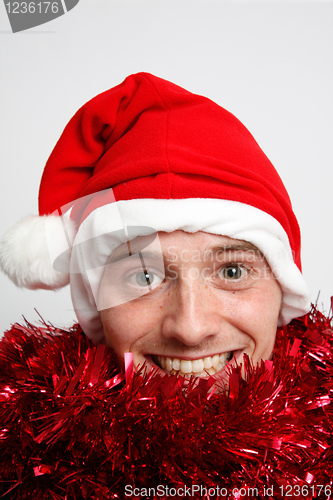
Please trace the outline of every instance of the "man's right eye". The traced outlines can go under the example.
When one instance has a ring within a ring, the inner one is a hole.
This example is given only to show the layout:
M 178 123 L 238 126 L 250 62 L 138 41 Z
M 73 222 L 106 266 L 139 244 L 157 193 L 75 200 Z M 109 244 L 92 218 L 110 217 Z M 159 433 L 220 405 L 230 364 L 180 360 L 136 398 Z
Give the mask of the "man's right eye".
M 149 270 L 145 270 L 143 271 L 137 272 L 133 274 L 129 277 L 129 282 L 134 285 L 142 287 L 145 287 L 150 286 L 154 284 L 154 287 L 158 286 L 162 281 L 162 279 L 156 274 Z

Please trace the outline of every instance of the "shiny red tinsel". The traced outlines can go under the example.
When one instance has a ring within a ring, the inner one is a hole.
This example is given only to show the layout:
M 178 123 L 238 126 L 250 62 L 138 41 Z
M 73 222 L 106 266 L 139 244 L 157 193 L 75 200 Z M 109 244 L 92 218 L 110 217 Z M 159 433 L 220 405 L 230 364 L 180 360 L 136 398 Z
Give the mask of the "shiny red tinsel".
M 12 499 L 56 500 L 150 498 L 182 498 L 181 491 L 189 498 L 298 498 L 333 498 L 333 453 L 332 448 L 333 404 L 333 332 L 330 320 L 315 310 L 308 315 L 279 330 L 273 360 L 254 368 L 246 361 L 246 380 L 242 379 L 239 368 L 232 370 L 229 393 L 212 394 L 210 380 L 185 388 L 176 376 L 168 377 L 134 375 L 125 381 L 123 374 L 119 372 L 113 352 L 104 346 L 94 346 L 76 325 L 69 332 L 45 325 L 41 327 L 14 325 L 0 343 L 0 493 Z

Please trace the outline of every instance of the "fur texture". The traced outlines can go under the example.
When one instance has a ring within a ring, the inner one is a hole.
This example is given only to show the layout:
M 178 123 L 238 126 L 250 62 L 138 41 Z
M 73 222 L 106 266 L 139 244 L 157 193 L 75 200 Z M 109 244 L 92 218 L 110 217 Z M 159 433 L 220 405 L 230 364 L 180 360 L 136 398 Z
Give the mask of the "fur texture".
M 0 243 L 0 268 L 17 286 L 30 289 L 48 289 L 55 290 L 63 287 L 69 284 L 69 276 L 68 272 L 59 272 L 54 269 L 50 254 L 59 255 L 69 248 L 64 248 L 64 229 L 62 221 L 60 217 L 48 215 L 50 216 L 29 216 L 23 219 L 7 231 Z M 73 239 L 75 232 L 74 224 L 68 219 L 66 222 L 66 229 L 69 230 L 69 242 Z

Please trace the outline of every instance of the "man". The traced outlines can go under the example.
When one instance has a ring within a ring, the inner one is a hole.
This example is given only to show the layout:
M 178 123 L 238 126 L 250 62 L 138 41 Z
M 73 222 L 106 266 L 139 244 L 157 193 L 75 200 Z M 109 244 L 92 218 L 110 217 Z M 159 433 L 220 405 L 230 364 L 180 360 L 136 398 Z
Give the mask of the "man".
M 188 233 L 180 230 L 170 233 L 158 233 L 161 250 L 154 253 L 154 242 L 146 246 L 141 252 L 143 267 L 139 257 L 132 259 L 128 258 L 127 244 L 123 244 L 121 249 L 125 254 L 115 251 L 112 255 L 103 277 L 99 293 L 103 299 L 113 300 L 115 287 L 123 303 L 100 311 L 106 343 L 112 347 L 122 360 L 125 352 L 132 352 L 135 366 L 147 364 L 148 368 L 158 367 L 157 373 L 177 374 L 187 377 L 193 376 L 206 377 L 216 375 L 219 380 L 226 374 L 227 363 L 241 363 L 245 353 L 257 364 L 262 359 L 269 359 L 272 354 L 282 300 L 281 289 L 262 254 L 253 245 L 246 242 L 202 232 Z M 131 250 L 135 256 L 137 246 L 145 242 L 143 237 L 131 241 Z
M 282 300 L 279 324 L 287 324 L 293 318 L 308 312 L 310 307 L 308 291 L 300 271 L 300 232 L 288 195 L 276 171 L 248 131 L 233 115 L 206 98 L 192 94 L 175 85 L 148 74 L 141 73 L 129 77 L 120 85 L 94 98 L 81 108 L 68 124 L 50 157 L 44 171 L 39 194 L 40 217 L 22 222 L 4 238 L 1 248 L 2 267 L 19 286 L 56 289 L 66 284 L 70 278 L 74 307 L 84 332 L 97 343 L 105 340 L 97 302 L 100 280 L 109 256 L 120 246 L 137 237 L 163 232 L 164 250 L 168 252 L 168 236 L 179 230 L 176 246 L 189 244 L 203 252 L 212 246 L 228 246 L 225 240 L 206 236 L 206 241 L 188 237 L 198 232 L 231 238 L 252 244 L 252 250 L 261 252 L 281 288 Z M 62 261 L 69 241 L 74 239 L 70 260 L 71 269 L 60 265 L 61 244 L 64 239 Z M 47 258 L 50 251 L 55 265 L 48 267 Z
M 171 432 L 173 444 L 159 466 L 173 484 L 190 477 L 215 485 L 218 478 L 234 482 L 239 488 L 246 477 L 252 477 L 252 484 L 280 485 L 265 474 L 268 449 L 279 449 L 275 432 L 286 432 L 291 424 L 286 421 L 282 431 L 279 421 L 291 400 L 294 387 L 282 394 L 276 374 L 270 361 L 276 340 L 277 328 L 310 311 L 308 290 L 301 273 L 299 228 L 286 190 L 276 171 L 246 128 L 232 115 L 211 101 L 151 75 L 140 73 L 129 77 L 120 85 L 94 98 L 81 108 L 66 127 L 45 168 L 40 189 L 40 217 L 30 218 L 9 231 L 0 245 L 1 267 L 20 287 L 57 289 L 70 282 L 74 307 L 83 332 L 96 343 L 111 346 L 121 366 L 125 366 L 127 382 L 131 377 L 128 353 L 132 356 L 136 373 L 147 375 L 132 403 L 125 408 L 116 403 L 127 418 L 139 401 L 155 401 L 154 416 L 146 417 L 152 425 L 148 433 L 142 417 L 147 410 L 140 407 L 134 415 L 135 424 L 127 424 L 119 430 L 120 414 L 112 424 L 112 438 L 121 440 L 111 448 L 115 451 L 122 448 L 124 429 L 140 433 L 130 438 L 151 480 L 163 477 L 150 462 L 150 457 L 159 457 L 161 439 L 166 442 Z M 197 421 L 195 432 L 200 428 L 199 442 L 207 431 L 207 442 L 212 443 L 209 412 L 219 429 L 227 422 L 236 418 L 235 408 L 226 410 L 231 401 L 243 401 L 237 415 L 245 414 L 249 425 L 243 429 L 244 439 L 251 439 L 271 414 L 261 413 L 260 420 L 250 420 L 264 401 L 273 402 L 279 392 L 281 396 L 272 407 L 276 413 L 263 440 L 256 435 L 254 450 L 229 443 L 226 428 L 200 466 L 191 460 L 202 448 L 189 451 L 189 462 L 177 459 L 184 453 L 179 447 L 172 463 L 176 436 L 170 431 L 174 417 L 185 434 L 191 422 Z M 66 394 L 72 395 L 77 382 L 90 371 L 88 353 L 83 360 L 72 361 L 63 371 L 74 370 Z M 181 388 L 188 387 L 188 396 L 177 393 L 177 406 L 161 420 L 159 397 L 167 408 L 173 400 L 174 379 L 165 375 L 174 375 Z M 274 349 L 279 354 L 290 355 L 293 326 Z M 283 380 L 293 380 L 294 361 L 287 361 Z M 201 403 L 190 405 L 194 379 Z M 55 441 L 50 429 L 39 434 L 38 440 Z M 124 482 L 124 466 L 116 462 L 110 470 L 122 470 Z M 102 364 L 96 360 L 92 373 L 100 373 Z M 254 474 L 253 455 L 262 468 Z M 58 383 L 62 376 L 54 372 L 55 392 Z M 290 460 L 284 457 L 283 470 L 289 470 Z M 117 498 L 115 491 L 110 486 L 108 498 Z M 141 436 L 147 446 L 143 447 L 137 441 Z M 199 476 L 191 474 L 197 467 L 201 470 Z M 106 381 L 106 388 L 113 387 L 114 382 Z M 223 387 L 221 395 L 210 398 Z M 140 480 L 135 472 L 131 482 Z M 107 415 L 116 415 L 114 406 Z

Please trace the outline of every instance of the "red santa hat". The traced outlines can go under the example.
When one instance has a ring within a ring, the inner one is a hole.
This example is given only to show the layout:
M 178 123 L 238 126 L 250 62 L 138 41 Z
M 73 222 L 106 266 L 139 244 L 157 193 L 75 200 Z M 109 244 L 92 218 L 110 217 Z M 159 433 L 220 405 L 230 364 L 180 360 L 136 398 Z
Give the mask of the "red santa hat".
M 123 83 L 97 96 L 84 105 L 69 122 L 47 162 L 41 182 L 39 198 L 39 216 L 26 219 L 10 230 L 0 243 L 0 266 L 17 285 L 33 289 L 39 288 L 56 289 L 71 283 L 73 303 L 80 323 L 86 334 L 98 342 L 104 338 L 96 301 L 96 292 L 102 271 L 110 254 L 116 247 L 130 238 L 159 231 L 183 230 L 189 232 L 204 231 L 250 242 L 263 253 L 282 288 L 283 296 L 280 324 L 287 324 L 290 320 L 307 312 L 310 306 L 308 289 L 301 274 L 300 247 L 300 231 L 286 190 L 276 170 L 248 131 L 237 118 L 207 98 L 193 94 L 169 82 L 146 73 L 128 76 Z

